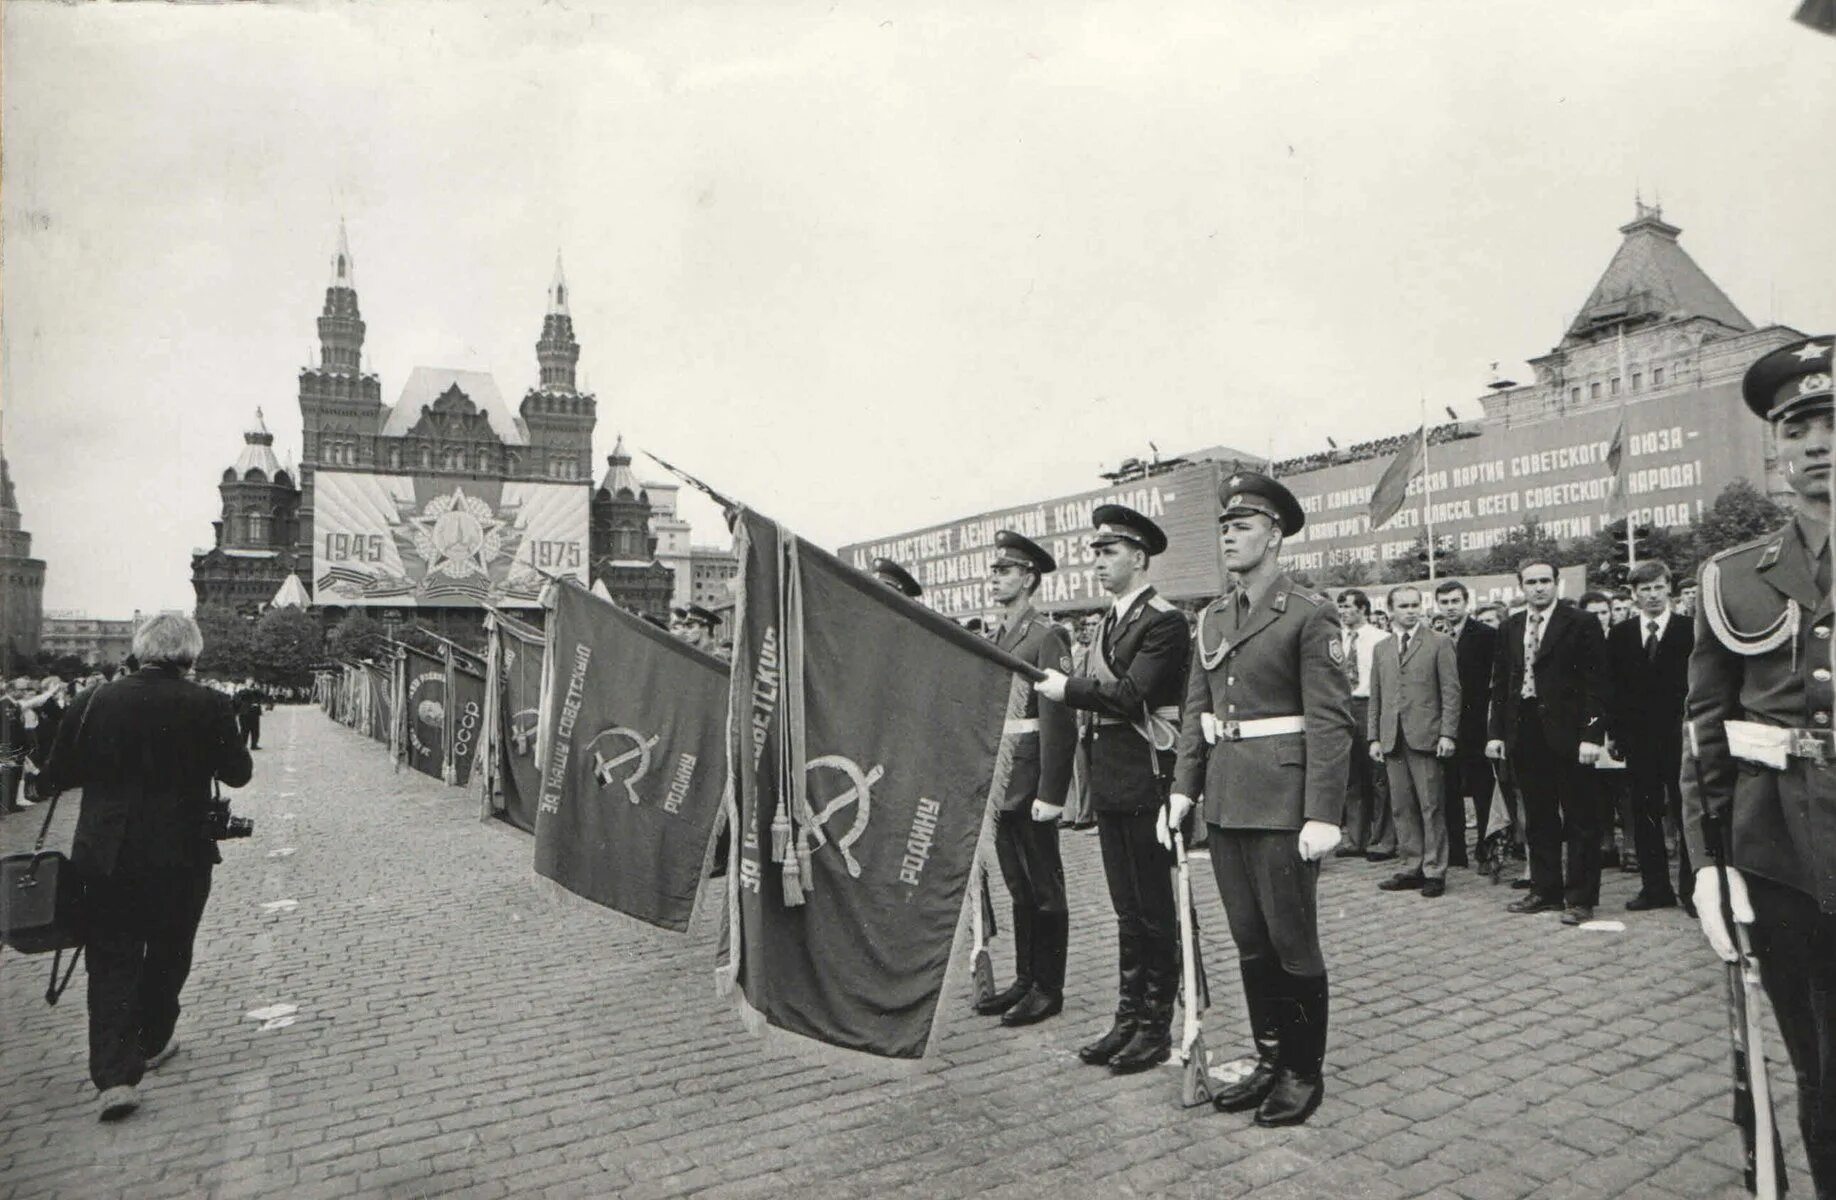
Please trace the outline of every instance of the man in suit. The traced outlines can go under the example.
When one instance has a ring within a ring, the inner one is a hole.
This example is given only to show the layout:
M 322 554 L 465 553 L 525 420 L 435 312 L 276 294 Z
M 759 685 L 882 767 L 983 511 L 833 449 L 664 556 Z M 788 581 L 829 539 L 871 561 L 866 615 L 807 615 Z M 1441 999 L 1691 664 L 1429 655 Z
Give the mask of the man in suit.
M 1430 628 L 1423 619 L 1423 595 L 1418 587 L 1404 585 L 1391 589 L 1387 603 L 1394 623 L 1392 636 L 1376 648 L 1367 736 L 1371 760 L 1385 765 L 1403 870 L 1377 886 L 1386 891 L 1418 890 L 1432 899 L 1444 894 L 1448 855 L 1442 766 L 1455 752 L 1463 700 L 1454 647 L 1447 637 Z
M 235 692 L 233 702 L 241 735 L 245 738 L 249 749 L 258 749 L 263 708 L 267 701 L 266 696 L 253 679 L 248 679 L 240 689 Z
M 1781 346 L 1753 363 L 1743 381 L 1743 398 L 1752 412 L 1773 426 L 1778 463 L 1792 493 L 1790 522 L 1769 535 L 1717 555 L 1702 567 L 1687 697 L 1688 757 L 1681 775 L 1684 830 L 1695 871 L 1694 901 L 1704 933 L 1722 960 L 1737 961 L 1737 943 L 1721 908 L 1726 901 L 1734 922 L 1744 926 L 1796 1077 L 1799 1122 L 1816 1198 L 1836 1198 L 1836 835 L 1836 738 L 1832 734 L 1832 646 L 1836 623 L 1832 594 L 1832 336 L 1827 334 Z
M 1453 758 L 1444 765 L 1444 803 L 1450 867 L 1468 866 L 1465 824 L 1465 797 L 1472 797 L 1476 821 L 1476 845 L 1473 860 L 1481 869 L 1487 866 L 1485 840 L 1495 782 L 1492 764 L 1484 755 L 1492 667 L 1498 636 L 1495 628 L 1469 614 L 1470 594 L 1462 582 L 1446 579 L 1435 588 L 1435 604 L 1454 646 L 1461 691 L 1460 725 Z
M 101 1119 L 116 1120 L 138 1107 L 137 1086 L 145 1073 L 175 1053 L 179 995 L 190 969 L 195 933 L 208 899 L 213 865 L 221 860 L 206 821 L 213 779 L 239 788 L 252 778 L 251 758 L 239 734 L 229 698 L 184 678 L 203 646 L 198 626 L 189 616 L 163 613 L 144 622 L 133 637 L 134 654 L 145 664 L 135 673 L 79 694 L 62 723 L 47 772 L 47 794 L 78 787 L 84 789 L 72 852 L 72 868 L 85 883 L 90 1075 L 100 1094 Z
M 1552 564 L 1531 559 L 1521 564 L 1517 572 L 1527 608 L 1510 616 L 1502 628 L 1494 665 L 1487 756 L 1508 759 L 1516 776 L 1524 807 L 1532 884 L 1526 896 L 1507 908 L 1521 914 L 1562 910 L 1562 923 L 1573 926 L 1591 920 L 1599 889 L 1601 858 L 1599 841 L 1602 802 L 1594 768 L 1604 742 L 1607 689 L 1604 634 L 1597 619 L 1556 601 L 1556 571 Z
M 1337 609 L 1325 596 L 1294 582 L 1278 565 L 1283 541 L 1304 527 L 1304 511 L 1286 487 L 1266 476 L 1242 471 L 1226 480 L 1221 489 L 1220 550 L 1234 587 L 1203 612 L 1183 708 L 1175 781 L 1166 816 L 1166 840 L 1199 800 L 1213 869 L 1238 955 L 1258 1064 L 1248 1076 L 1216 1093 L 1213 1106 L 1231 1112 L 1255 1109 L 1258 1126 L 1281 1126 L 1305 1122 L 1322 1100 L 1329 999 L 1327 972 L 1318 936 L 1317 893 L 1319 861 L 1335 847 L 1355 735 Z
M 1374 863 L 1396 858 L 1396 831 L 1391 812 L 1388 782 L 1382 767 L 1362 754 L 1354 753 L 1350 761 L 1344 814 L 1342 820 L 1343 840 L 1334 857 L 1363 857 Z M 1368 725 L 1375 648 L 1390 636 L 1370 622 L 1371 601 L 1363 589 L 1349 588 L 1339 594 L 1336 604 L 1340 620 L 1341 660 L 1350 690 L 1350 712 L 1361 740 Z
M 1013 742 L 1012 766 L 1006 790 L 995 817 L 995 850 L 1012 903 L 1015 983 L 977 1007 L 983 1015 L 1001 1015 L 1003 1025 L 1024 1027 L 1062 1012 L 1068 933 L 1064 878 L 1058 840 L 1058 820 L 1063 813 L 1076 734 L 1074 716 L 1068 707 L 1032 694 L 1025 713 L 1010 723 L 1005 735 Z M 1066 632 L 1034 609 L 1031 602 L 1045 575 L 1057 569 L 1054 557 L 1037 544 L 1012 530 L 997 531 L 990 569 L 991 594 L 1004 612 L 995 645 L 1026 663 L 1070 674 L 1070 639 Z
M 1673 617 L 1670 606 L 1671 576 L 1663 562 L 1647 561 L 1637 564 L 1629 574 L 1637 615 L 1614 626 L 1606 638 L 1612 701 L 1607 729 L 1626 760 L 1637 858 L 1642 877 L 1641 891 L 1626 906 L 1633 911 L 1689 905 L 1693 880 L 1687 846 L 1679 845 L 1675 885 L 1669 875 L 1664 826 L 1666 813 L 1681 828 L 1680 776 L 1683 714 L 1688 687 L 1688 664 L 1695 638 L 1687 621 Z
M 1122 505 L 1101 505 L 1093 511 L 1095 571 L 1099 584 L 1114 597 L 1083 674 L 1072 677 L 1050 667 L 1035 688 L 1043 697 L 1090 713 L 1090 788 L 1107 882 L 1118 923 L 1119 1002 L 1111 1030 L 1078 1052 L 1084 1062 L 1124 1074 L 1166 1062 L 1171 1054 L 1171 1019 L 1181 973 L 1171 854 L 1157 839 L 1155 826 L 1166 800 L 1191 638 L 1184 614 L 1156 593 L 1144 577 L 1152 558 L 1167 549 L 1167 536 L 1152 520 Z

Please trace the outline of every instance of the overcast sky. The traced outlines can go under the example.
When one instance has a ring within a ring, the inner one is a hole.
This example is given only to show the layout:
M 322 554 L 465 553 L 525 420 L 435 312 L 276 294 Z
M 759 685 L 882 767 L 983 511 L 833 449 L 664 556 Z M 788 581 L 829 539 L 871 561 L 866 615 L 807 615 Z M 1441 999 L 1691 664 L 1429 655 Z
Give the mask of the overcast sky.
M 49 562 L 44 604 L 105 615 L 190 604 L 189 553 L 210 543 L 218 480 L 259 404 L 286 458 L 300 448 L 296 374 L 312 350 L 339 216 L 349 225 L 370 364 L 391 404 L 415 364 L 489 369 L 513 406 L 537 376 L 534 349 L 556 248 L 564 253 L 585 381 L 598 396 L 600 461 L 620 431 L 829 546 L 1084 488 L 1122 457 L 1222 443 L 1277 457 L 1413 427 L 1419 406 L 1470 403 L 1497 359 L 1513 375 L 1556 342 L 1612 254 L 1639 188 L 1685 230 L 1682 243 L 1753 321 L 1836 327 L 1836 222 L 1829 221 L 1836 44 L 1789 21 L 1796 0 L 1534 1 L 1328 0 L 912 5 L 834 3 L 426 5 L 234 6 L 6 4 L 3 17 L 3 438 L 37 554 Z M 711 507 L 691 508 L 699 541 L 725 540 Z

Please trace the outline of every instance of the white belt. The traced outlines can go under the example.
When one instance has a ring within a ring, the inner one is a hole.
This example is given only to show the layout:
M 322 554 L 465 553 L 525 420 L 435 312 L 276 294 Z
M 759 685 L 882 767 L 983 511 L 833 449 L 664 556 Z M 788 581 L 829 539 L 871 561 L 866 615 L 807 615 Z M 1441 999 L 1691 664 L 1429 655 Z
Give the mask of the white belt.
M 1039 732 L 1039 718 L 1021 718 L 1019 719 L 1009 719 L 1004 722 L 1003 735 L 1019 735 Z
M 1283 716 L 1242 720 L 1222 719 L 1209 712 L 1200 714 L 1201 730 L 1208 745 L 1221 741 L 1241 741 L 1279 735 L 1305 733 L 1305 722 L 1302 716 Z

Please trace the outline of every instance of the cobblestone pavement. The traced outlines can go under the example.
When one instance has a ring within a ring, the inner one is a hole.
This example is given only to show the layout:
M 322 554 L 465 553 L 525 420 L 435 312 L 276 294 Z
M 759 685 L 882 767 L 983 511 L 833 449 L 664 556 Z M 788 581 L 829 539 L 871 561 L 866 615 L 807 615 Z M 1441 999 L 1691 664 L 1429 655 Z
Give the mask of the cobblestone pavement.
M 381 748 L 308 708 L 276 709 L 237 811 L 256 820 L 255 838 L 225 847 L 179 1027 L 184 1050 L 144 1084 L 142 1110 L 121 1125 L 98 1125 L 86 1075 L 82 979 L 56 1009 L 43 1004 L 45 961 L 0 954 L 0 1194 L 20 1196 L 622 1196 L 1158 1196 L 1547 1198 L 1737 1196 L 1720 973 L 1691 923 L 1676 913 L 1622 914 L 1633 878 L 1610 871 L 1601 915 L 1627 918 L 1625 932 L 1583 931 L 1501 911 L 1514 892 L 1459 873 L 1441 901 L 1375 891 L 1384 869 L 1359 862 L 1332 862 L 1322 882 L 1322 923 L 1334 989 L 1326 1103 L 1306 1128 L 1266 1132 L 1242 1118 L 1179 1109 L 1176 1067 L 1118 1080 L 1076 1061 L 1073 1049 L 1105 1028 L 1112 1001 L 1114 941 L 1094 836 L 1066 837 L 1074 932 L 1066 1014 L 1027 1031 L 1004 1031 L 948 996 L 955 1019 L 928 1062 L 906 1074 L 844 1070 L 762 1047 L 711 990 L 712 922 L 701 917 L 686 937 L 633 927 L 535 891 L 527 837 L 476 817 L 472 797 L 410 772 L 392 773 Z M 1215 890 L 1202 870 L 1198 893 L 1215 994 L 1206 1036 L 1219 1059 L 1244 1048 L 1240 990 Z M 1789 1099 L 1781 1111 L 1796 1194 L 1810 1193 Z M 37 820 L 25 814 L 0 821 L 4 849 L 28 844 Z M 248 1012 L 297 1005 L 293 1021 L 265 1027 Z M 57 844 L 67 845 L 75 804 L 59 814 Z

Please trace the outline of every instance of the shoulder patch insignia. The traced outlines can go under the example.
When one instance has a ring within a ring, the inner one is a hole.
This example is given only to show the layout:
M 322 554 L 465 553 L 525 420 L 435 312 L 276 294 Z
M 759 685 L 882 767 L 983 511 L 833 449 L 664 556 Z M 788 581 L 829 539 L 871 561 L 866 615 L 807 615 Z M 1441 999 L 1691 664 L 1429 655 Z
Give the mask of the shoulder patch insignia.
M 1335 637 L 1328 640 L 1328 651 L 1331 661 L 1336 665 L 1342 665 L 1345 659 L 1344 647 L 1341 639 Z
M 1069 654 L 1061 655 L 1058 668 L 1060 672 L 1069 675 L 1072 669 L 1072 659 Z

